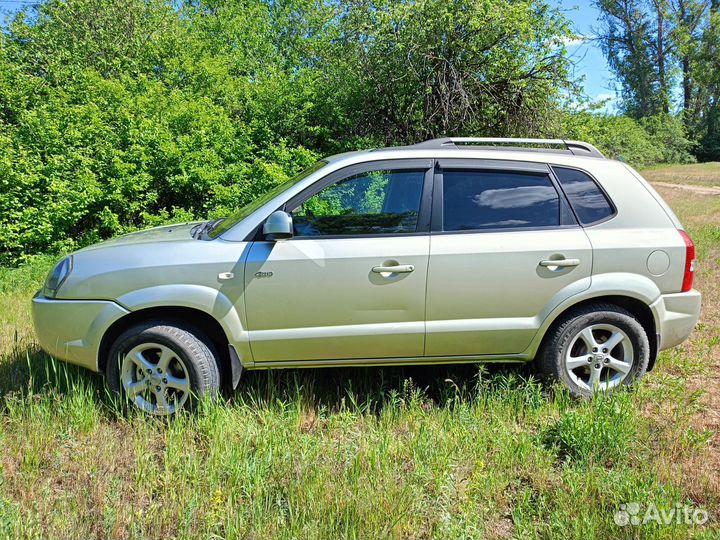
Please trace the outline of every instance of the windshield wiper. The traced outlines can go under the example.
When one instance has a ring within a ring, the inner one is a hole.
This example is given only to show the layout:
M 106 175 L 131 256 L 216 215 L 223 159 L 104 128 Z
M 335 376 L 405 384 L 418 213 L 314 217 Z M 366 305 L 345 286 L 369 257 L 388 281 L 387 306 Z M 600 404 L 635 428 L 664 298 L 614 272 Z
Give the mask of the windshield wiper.
M 209 220 L 197 226 L 193 231 L 192 235 L 194 239 L 201 239 L 205 236 L 209 234 L 215 226 L 221 222 L 225 218 L 218 218 L 211 220 Z

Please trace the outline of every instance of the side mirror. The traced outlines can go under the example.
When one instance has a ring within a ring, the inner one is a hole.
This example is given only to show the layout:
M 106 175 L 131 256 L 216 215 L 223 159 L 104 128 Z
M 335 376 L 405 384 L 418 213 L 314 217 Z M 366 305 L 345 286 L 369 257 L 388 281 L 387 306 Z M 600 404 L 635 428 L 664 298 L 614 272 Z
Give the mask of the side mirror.
M 294 234 L 292 217 L 284 211 L 279 210 L 272 213 L 267 219 L 263 226 L 263 233 L 266 239 L 271 240 L 282 240 L 292 238 Z

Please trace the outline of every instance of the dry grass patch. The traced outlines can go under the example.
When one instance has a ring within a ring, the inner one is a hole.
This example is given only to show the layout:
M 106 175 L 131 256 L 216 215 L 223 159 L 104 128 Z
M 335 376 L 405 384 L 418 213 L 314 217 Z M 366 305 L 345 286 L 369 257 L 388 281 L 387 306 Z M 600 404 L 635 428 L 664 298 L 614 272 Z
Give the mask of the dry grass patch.
M 649 181 L 677 184 L 685 184 L 720 187 L 720 162 L 710 162 L 687 165 L 665 166 L 650 169 L 642 171 L 643 176 Z

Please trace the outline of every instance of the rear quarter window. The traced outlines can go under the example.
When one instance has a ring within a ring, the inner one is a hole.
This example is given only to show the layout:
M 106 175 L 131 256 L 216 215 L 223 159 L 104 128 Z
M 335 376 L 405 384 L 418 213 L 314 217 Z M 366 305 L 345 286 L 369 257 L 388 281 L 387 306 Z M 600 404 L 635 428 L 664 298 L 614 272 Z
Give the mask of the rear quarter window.
M 588 225 L 602 221 L 614 215 L 615 211 L 609 200 L 593 178 L 586 173 L 575 169 L 560 167 L 552 167 L 578 219 L 584 225 Z

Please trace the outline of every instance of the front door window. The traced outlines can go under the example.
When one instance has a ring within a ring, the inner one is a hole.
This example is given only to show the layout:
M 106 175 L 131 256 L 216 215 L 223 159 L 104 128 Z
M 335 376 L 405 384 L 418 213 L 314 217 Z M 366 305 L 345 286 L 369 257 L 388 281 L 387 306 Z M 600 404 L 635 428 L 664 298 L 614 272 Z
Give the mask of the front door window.
M 416 231 L 419 217 L 422 192 L 425 174 L 424 170 L 381 170 L 357 174 L 339 181 L 325 188 L 291 211 L 296 236 L 305 237 L 330 236 L 346 236 L 411 233 Z

